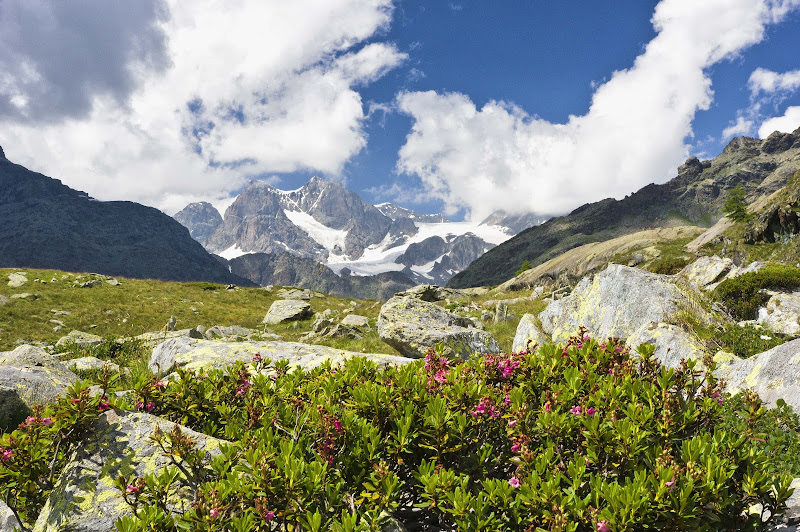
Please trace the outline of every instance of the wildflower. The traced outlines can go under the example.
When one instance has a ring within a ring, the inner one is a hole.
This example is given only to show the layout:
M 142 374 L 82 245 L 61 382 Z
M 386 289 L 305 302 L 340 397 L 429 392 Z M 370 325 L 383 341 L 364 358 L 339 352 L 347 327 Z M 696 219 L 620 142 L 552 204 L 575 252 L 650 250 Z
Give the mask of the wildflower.
M 44 426 L 49 427 L 53 425 L 55 423 L 54 422 L 51 417 L 41 418 L 41 422 Z
M 274 511 L 270 510 L 263 515 L 265 522 L 269 522 L 273 520 L 275 518 L 275 514 Z
M 257 363 L 262 361 L 262 358 L 259 353 L 252 358 L 252 361 Z
M 158 381 L 155 383 L 155 387 L 160 388 L 164 388 L 166 387 L 166 383 L 162 381 Z
M 509 419 L 508 424 L 509 427 L 513 427 L 517 424 L 517 420 L 513 419 Z
M 32 416 L 28 416 L 25 421 L 23 425 L 28 426 L 32 425 L 38 421 L 38 420 L 36 417 Z
M 486 405 L 482 402 L 481 402 L 473 409 L 472 414 L 475 418 L 476 417 L 486 412 Z
M 144 404 L 142 401 L 138 401 L 137 400 L 136 405 L 137 410 L 142 410 L 144 406 Z
M 514 452 L 515 452 L 519 451 L 521 446 L 520 445 L 518 442 L 514 442 L 511 447 L 511 451 Z
M 210 517 L 213 519 L 214 519 L 218 516 L 218 512 L 219 513 L 217 508 L 212 508 L 209 513 Z
M 335 429 L 338 432 L 336 433 L 342 434 L 344 431 L 341 422 L 338 420 L 334 420 L 333 424 Z
M 612 530 L 611 529 L 609 525 L 609 521 L 605 520 L 601 521 L 598 521 L 597 526 L 597 531 L 600 532 L 609 532 Z
M 71 404 L 77 404 L 81 402 L 81 399 L 77 398 L 72 398 L 70 401 Z
M 589 417 L 593 417 L 596 411 L 596 409 L 592 407 L 588 408 L 587 408 L 585 412 Z
M 600 345 L 600 349 L 603 350 L 605 350 L 607 346 L 605 345 L 607 344 L 603 343 Z
M 508 481 L 509 485 L 515 489 L 520 487 L 520 482 L 518 478 L 514 476 Z
M 9 460 L 13 457 L 13 453 L 14 454 L 12 449 L 4 449 L 2 453 L 2 455 L 0 455 L 0 460 L 5 461 Z
M 508 405 L 511 403 L 511 400 L 509 396 L 507 395 L 506 394 L 504 398 L 504 402 L 507 406 Z
M 723 403 L 724 399 L 723 398 L 719 392 L 714 392 L 711 396 L 711 398 L 717 399 L 718 403 Z
M 134 485 L 130 484 L 126 487 L 126 492 L 131 494 L 135 494 L 140 492 L 140 488 Z
M 155 404 L 153 402 L 149 402 L 146 404 L 146 408 L 147 412 L 152 412 L 154 409 L 155 408 Z
M 440 383 L 445 383 L 447 380 L 447 372 L 443 369 L 438 371 L 437 372 L 434 377 L 434 380 Z
M 568 411 L 574 415 L 580 415 L 581 413 L 581 407 L 579 406 L 574 406 Z
M 621 352 L 622 350 L 622 346 L 617 346 L 615 350 L 615 354 L 616 352 L 617 354 Z
M 610 376 L 613 376 L 614 373 L 613 368 L 609 368 L 608 372 Z
M 669 481 L 665 482 L 665 486 L 668 487 L 670 492 L 671 492 L 674 490 L 675 486 L 675 481 L 673 480 L 671 481 Z
M 98 407 L 99 412 L 103 412 L 110 409 L 111 405 L 106 401 L 104 400 L 100 400 Z
M 550 413 L 551 411 L 551 405 L 549 401 L 545 403 L 543 408 L 546 413 Z

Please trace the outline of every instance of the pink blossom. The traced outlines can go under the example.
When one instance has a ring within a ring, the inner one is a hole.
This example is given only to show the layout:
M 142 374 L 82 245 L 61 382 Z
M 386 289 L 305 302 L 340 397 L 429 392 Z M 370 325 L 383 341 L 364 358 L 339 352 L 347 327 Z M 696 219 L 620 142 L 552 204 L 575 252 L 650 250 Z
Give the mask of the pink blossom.
M 109 403 L 101 400 L 98 406 L 98 410 L 102 412 L 110 409 L 111 407 Z
M 265 513 L 263 517 L 265 521 L 265 522 L 269 522 L 273 520 L 275 518 L 275 514 L 274 511 L 271 510 Z
M 166 383 L 163 381 L 158 381 L 155 383 L 155 387 L 160 388 L 164 388 L 166 387 Z
M 146 405 L 146 408 L 147 412 L 150 412 L 154 410 L 155 406 L 156 405 L 152 402 L 148 402 Z
M 4 449 L 1 456 L 2 461 L 6 461 L 11 459 L 12 458 L 14 453 L 12 449 Z
M 605 520 L 601 521 L 598 521 L 597 526 L 597 531 L 600 532 L 609 532 L 612 530 L 611 529 L 609 525 L 609 521 Z
M 517 424 L 517 420 L 513 419 L 509 419 L 508 424 L 509 427 L 513 427 Z
M 615 350 L 615 353 L 620 353 L 622 350 L 622 346 L 617 346 Z
M 511 400 L 509 396 L 507 395 L 506 394 L 504 398 L 504 402 L 507 406 L 508 405 L 511 403 Z
M 580 415 L 581 413 L 581 407 L 579 406 L 574 406 L 568 411 L 574 415 Z
M 218 516 L 218 512 L 219 513 L 217 508 L 212 508 L 209 513 L 210 517 L 213 519 L 214 519 Z
M 521 446 L 518 442 L 514 442 L 511 447 L 511 451 L 514 452 L 520 451 L 519 450 Z
M 131 484 L 129 484 L 126 489 L 127 493 L 129 493 L 134 494 L 139 493 L 140 489 L 136 486 Z
M 519 479 L 515 476 L 508 481 L 508 482 L 511 487 L 515 488 L 515 489 L 520 487 L 520 483 Z
M 344 431 L 341 422 L 338 420 L 334 420 L 333 424 L 335 429 L 338 432 L 336 433 L 342 434 Z
M 593 417 L 596 411 L 596 409 L 592 407 L 588 408 L 587 408 L 585 412 L 589 417 Z
M 138 410 L 139 410 L 143 409 L 144 405 L 145 404 L 141 401 L 137 401 L 136 406 Z
M 261 362 L 262 360 L 262 358 L 259 353 L 252 358 L 253 363 L 254 362 Z
M 546 402 L 543 408 L 546 413 L 552 412 L 551 411 L 551 406 L 549 401 L 547 402 Z
M 41 422 L 44 426 L 49 427 L 53 425 L 55 423 L 54 422 L 51 417 L 41 418 Z
M 24 424 L 27 426 L 29 426 L 37 422 L 38 420 L 36 417 L 32 416 L 28 416 Z
M 665 486 L 669 488 L 670 493 L 671 492 L 674 490 L 675 486 L 675 481 L 673 480 L 674 481 L 669 481 L 665 482 Z

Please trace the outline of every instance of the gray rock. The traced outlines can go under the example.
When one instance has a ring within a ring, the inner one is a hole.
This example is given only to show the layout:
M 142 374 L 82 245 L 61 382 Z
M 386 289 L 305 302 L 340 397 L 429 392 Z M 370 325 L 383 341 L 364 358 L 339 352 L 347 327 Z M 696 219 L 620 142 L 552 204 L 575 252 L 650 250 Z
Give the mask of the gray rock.
M 202 338 L 209 339 L 209 340 L 217 338 L 242 337 L 250 337 L 259 333 L 259 331 L 239 326 L 224 326 L 214 325 L 203 333 Z M 189 336 L 193 338 L 201 338 L 200 336 Z
M 208 240 L 217 228 L 223 223 L 223 219 L 218 210 L 209 203 L 205 202 L 191 203 L 172 217 L 189 229 L 191 237 L 206 246 Z
M 25 412 L 34 406 L 52 401 L 64 392 L 66 388 L 77 380 L 77 376 L 43 349 L 29 345 L 22 345 L 12 351 L 0 353 L 0 427 L 15 427 L 25 416 Z
M 59 339 L 56 344 L 56 347 L 62 347 L 67 345 L 88 346 L 101 344 L 103 341 L 103 337 L 89 333 L 76 330 L 73 330 L 67 335 Z
M 193 328 L 173 331 L 157 331 L 147 332 L 133 337 L 134 340 L 143 341 L 147 346 L 154 347 L 159 343 L 167 339 L 181 337 L 186 337 L 199 339 L 204 336 L 197 330 Z
M 17 272 L 9 274 L 8 279 L 8 286 L 14 288 L 21 287 L 29 281 L 26 276 L 27 274 L 23 272 Z
M 679 367 L 681 359 L 692 359 L 701 360 L 705 354 L 705 348 L 691 335 L 676 325 L 661 323 L 651 323 L 644 325 L 635 331 L 627 338 L 626 343 L 634 348 L 642 344 L 651 344 L 656 347 L 652 357 L 668 367 Z
M 71 370 L 75 371 L 98 370 L 106 366 L 113 372 L 118 372 L 121 367 L 117 364 L 109 361 L 105 361 L 92 356 L 91 356 L 68 360 L 64 362 L 64 365 Z
M 111 278 L 106 280 L 106 283 L 112 286 L 119 286 L 122 284 L 116 279 Z
M 369 319 L 364 316 L 353 314 L 348 314 L 341 322 L 342 325 L 345 325 L 358 328 L 369 329 Z
M 413 287 L 402 292 L 398 292 L 395 296 L 411 296 L 429 302 L 433 302 L 442 301 L 446 299 L 463 299 L 467 297 L 462 291 L 429 284 L 421 284 Z
M 481 312 L 480 320 L 485 322 L 493 319 L 493 314 L 491 311 L 483 309 Z
M 507 303 L 503 301 L 498 301 L 495 307 L 494 319 L 495 323 L 500 323 L 509 320 L 508 314 L 508 310 Z
M 542 344 L 551 342 L 549 335 L 540 330 L 541 323 L 538 321 L 537 317 L 532 314 L 524 314 L 521 319 L 517 327 L 511 350 L 516 353 L 533 346 L 534 343 Z
M 286 300 L 297 300 L 310 301 L 313 294 L 313 292 L 309 289 L 287 288 L 289 289 L 283 289 L 278 292 L 278 296 Z
M 176 331 L 176 327 L 177 321 L 175 315 L 171 316 L 166 325 L 165 325 L 163 330 L 170 332 Z
M 728 258 L 723 258 L 715 256 L 704 256 L 689 264 L 680 271 L 678 275 L 684 278 L 691 284 L 699 288 L 704 287 L 713 283 L 729 273 L 733 265 L 733 261 Z
M 91 288 L 96 286 L 100 286 L 103 282 L 99 279 L 94 279 L 80 283 L 79 284 L 80 287 L 85 288 Z
M 767 303 L 766 307 L 762 307 L 759 311 L 757 323 L 775 332 L 795 336 L 800 333 L 800 291 L 786 293 L 778 293 L 771 296 Z
M 782 398 L 796 410 L 800 409 L 800 339 L 796 339 L 767 351 L 722 367 L 718 368 L 716 374 L 727 382 L 727 391 L 734 393 L 747 389 L 752 389 L 756 391 L 764 402 L 770 407 L 775 406 L 777 399 Z
M 22 526 L 6 503 L 0 500 L 0 532 L 13 532 L 16 528 Z
M 165 433 L 171 431 L 176 424 L 148 414 L 110 410 L 98 418 L 86 432 L 92 436 L 80 445 L 65 467 L 32 529 L 36 532 L 108 532 L 115 530 L 114 523 L 120 516 L 133 514 L 129 507 L 113 483 L 120 474 L 141 476 L 155 472 L 172 463 L 150 438 L 156 428 Z M 207 461 L 220 454 L 219 445 L 225 442 L 183 427 L 179 427 L 182 433 L 196 442 L 195 447 L 205 452 Z M 177 509 L 182 501 L 174 498 L 171 503 Z
M 148 366 L 153 373 L 165 373 L 175 366 L 184 367 L 195 370 L 221 369 L 240 361 L 250 364 L 255 354 L 274 361 L 288 360 L 292 366 L 308 369 L 315 367 L 328 360 L 335 364 L 353 357 L 364 357 L 382 365 L 411 363 L 411 359 L 392 355 L 359 353 L 322 346 L 291 342 L 267 341 L 223 342 L 177 338 L 165 341 L 154 349 Z
M 29 300 L 33 300 L 38 299 L 38 295 L 30 293 L 19 293 L 15 294 L 11 294 L 10 299 Z
M 378 334 L 382 340 L 399 351 L 403 355 L 416 358 L 424 357 L 428 349 L 442 343 L 455 356 L 465 359 L 477 354 L 496 353 L 501 351 L 499 344 L 489 333 L 474 328 L 471 320 L 450 313 L 436 305 L 411 296 L 393 297 L 382 306 L 378 321 Z
M 312 315 L 312 309 L 308 302 L 296 300 L 278 300 L 273 302 L 262 322 L 268 325 L 275 325 L 284 321 L 298 320 L 307 318 Z
M 3 306 L 11 303 L 11 300 L 7 297 L 3 295 L 0 294 L 0 306 Z

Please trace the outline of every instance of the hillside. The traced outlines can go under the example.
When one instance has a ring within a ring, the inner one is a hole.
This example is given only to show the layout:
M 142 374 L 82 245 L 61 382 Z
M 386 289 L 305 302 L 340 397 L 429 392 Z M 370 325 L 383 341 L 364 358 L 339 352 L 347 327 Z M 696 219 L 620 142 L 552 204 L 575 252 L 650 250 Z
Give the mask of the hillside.
M 459 288 L 477 286 L 497 285 L 510 279 L 525 260 L 536 266 L 556 257 L 566 251 L 585 244 L 602 241 L 648 229 L 691 225 L 709 227 L 721 217 L 721 209 L 729 191 L 740 184 L 747 190 L 747 198 L 750 203 L 777 192 L 800 167 L 800 128 L 791 134 L 774 133 L 763 141 L 745 137 L 733 139 L 719 156 L 707 162 L 692 157 L 679 167 L 677 176 L 665 184 L 651 184 L 619 201 L 611 198 L 582 206 L 565 216 L 554 218 L 540 225 L 532 227 L 487 252 L 449 281 L 448 286 Z
M 29 170 L 8 160 L 0 148 L 0 267 L 50 268 L 71 271 L 92 272 L 138 278 L 147 278 L 180 281 L 203 281 L 249 285 L 249 281 L 233 275 L 191 238 L 186 228 L 157 209 L 126 201 L 100 202 L 79 191 L 71 189 L 57 180 Z

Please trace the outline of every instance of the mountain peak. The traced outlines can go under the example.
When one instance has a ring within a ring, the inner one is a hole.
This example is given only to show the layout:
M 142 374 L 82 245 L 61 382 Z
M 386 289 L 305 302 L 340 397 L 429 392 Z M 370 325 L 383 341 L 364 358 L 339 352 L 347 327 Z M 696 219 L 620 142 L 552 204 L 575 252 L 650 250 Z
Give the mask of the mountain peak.
M 0 159 L 6 159 L 4 152 L 2 148 L 2 146 L 0 146 Z

